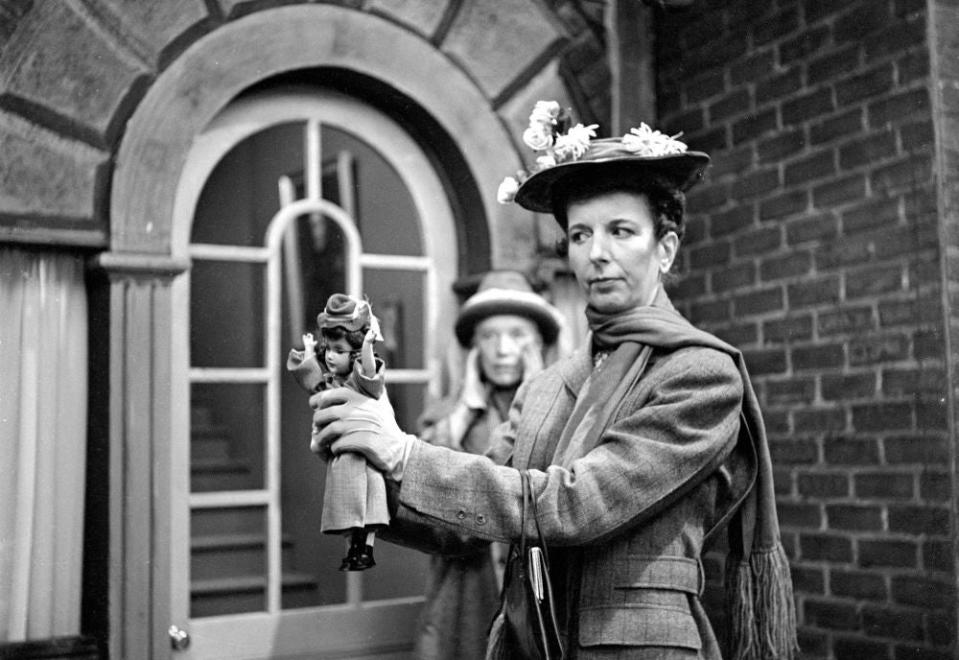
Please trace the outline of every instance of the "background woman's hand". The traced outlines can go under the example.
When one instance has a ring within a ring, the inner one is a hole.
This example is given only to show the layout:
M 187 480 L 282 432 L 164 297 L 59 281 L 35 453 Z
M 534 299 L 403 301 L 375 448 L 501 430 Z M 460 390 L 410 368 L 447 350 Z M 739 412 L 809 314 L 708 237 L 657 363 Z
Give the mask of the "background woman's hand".
M 523 382 L 539 374 L 544 369 L 544 365 L 541 342 L 535 341 L 531 341 L 524 346 L 522 352 L 521 357 L 523 365 Z

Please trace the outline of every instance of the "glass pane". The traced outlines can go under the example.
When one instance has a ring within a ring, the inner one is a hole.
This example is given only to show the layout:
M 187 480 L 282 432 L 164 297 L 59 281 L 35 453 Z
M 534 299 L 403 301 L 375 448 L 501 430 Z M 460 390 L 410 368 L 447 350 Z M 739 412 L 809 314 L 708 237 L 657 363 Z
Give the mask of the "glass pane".
M 332 127 L 324 126 L 321 135 L 324 163 L 323 197 L 333 201 L 348 211 L 352 211 L 361 234 L 364 252 L 400 255 L 419 255 L 423 253 L 419 222 L 411 196 L 395 170 L 377 151 L 364 141 Z M 338 181 L 352 179 L 353 186 L 338 187 L 330 175 L 332 164 L 343 161 L 337 157 L 343 153 L 350 154 L 352 163 L 348 172 L 339 171 Z
M 198 260 L 194 261 L 191 273 L 191 314 L 190 337 L 191 365 L 195 367 L 262 367 L 264 363 L 263 353 L 265 320 L 263 312 L 265 266 L 260 264 Z
M 257 507 L 193 510 L 191 516 L 191 617 L 200 617 L 266 610 L 266 519 L 265 508 Z
M 381 321 L 384 341 L 376 345 L 376 351 L 386 361 L 387 368 L 420 369 L 425 368 L 424 290 L 425 286 L 425 276 L 423 272 L 388 269 L 365 268 L 363 273 L 364 290 L 371 302 L 374 312 Z
M 194 383 L 191 389 L 191 491 L 196 492 L 254 489 L 262 488 L 264 481 L 264 419 L 265 385 L 255 384 Z
M 251 136 L 231 149 L 217 165 L 206 183 L 197 205 L 192 234 L 191 242 L 259 247 L 264 245 L 267 226 L 280 206 L 277 181 L 281 175 L 293 175 L 303 170 L 304 136 L 305 122 L 293 122 L 272 127 Z

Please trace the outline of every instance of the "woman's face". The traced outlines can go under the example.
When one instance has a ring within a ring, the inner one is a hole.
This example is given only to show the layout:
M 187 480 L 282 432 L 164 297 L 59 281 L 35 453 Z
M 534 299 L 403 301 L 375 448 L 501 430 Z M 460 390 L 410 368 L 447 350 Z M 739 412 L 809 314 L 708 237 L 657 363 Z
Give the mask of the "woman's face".
M 488 317 L 479 322 L 474 329 L 473 344 L 478 350 L 481 371 L 488 381 L 497 387 L 504 388 L 516 386 L 523 378 L 525 352 L 532 350 L 542 350 L 542 341 L 538 328 L 534 322 L 524 317 L 510 314 L 500 314 Z
M 617 313 L 650 304 L 655 296 L 663 273 L 668 271 L 675 257 L 679 242 L 677 235 L 670 231 L 657 241 L 654 231 L 654 220 L 646 195 L 629 192 L 610 192 L 591 198 L 571 203 L 568 209 L 568 251 L 570 265 L 592 308 L 602 313 Z

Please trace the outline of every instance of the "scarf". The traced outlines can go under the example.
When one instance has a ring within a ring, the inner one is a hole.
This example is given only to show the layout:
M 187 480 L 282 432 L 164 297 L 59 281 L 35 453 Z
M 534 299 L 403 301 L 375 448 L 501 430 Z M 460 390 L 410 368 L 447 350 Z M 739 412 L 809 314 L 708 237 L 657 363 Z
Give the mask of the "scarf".
M 613 351 L 586 382 L 587 390 L 577 403 L 559 442 L 559 447 L 578 446 L 588 450 L 596 445 L 615 416 L 625 397 L 642 375 L 652 348 L 670 351 L 692 346 L 708 347 L 724 352 L 733 359 L 742 379 L 744 392 L 738 443 L 745 444 L 753 452 L 757 465 L 756 479 L 745 497 L 728 522 L 729 550 L 726 563 L 725 588 L 729 628 L 726 635 L 729 657 L 735 660 L 790 660 L 798 654 L 795 608 L 789 565 L 780 540 L 773 482 L 772 464 L 758 399 L 752 387 L 741 352 L 725 342 L 695 327 L 672 308 L 646 306 L 615 315 L 604 315 L 588 308 L 586 312 L 594 340 Z

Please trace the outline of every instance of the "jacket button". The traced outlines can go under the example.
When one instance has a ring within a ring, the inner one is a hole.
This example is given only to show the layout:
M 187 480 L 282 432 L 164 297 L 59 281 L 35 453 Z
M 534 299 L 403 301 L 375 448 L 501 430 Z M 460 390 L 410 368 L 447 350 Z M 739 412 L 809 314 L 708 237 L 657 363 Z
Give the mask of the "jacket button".
M 486 522 L 486 517 L 482 514 L 477 514 L 475 518 L 476 523 L 480 525 L 484 525 Z
M 462 510 L 459 510 L 456 515 L 457 519 L 462 520 L 466 518 L 466 512 Z

